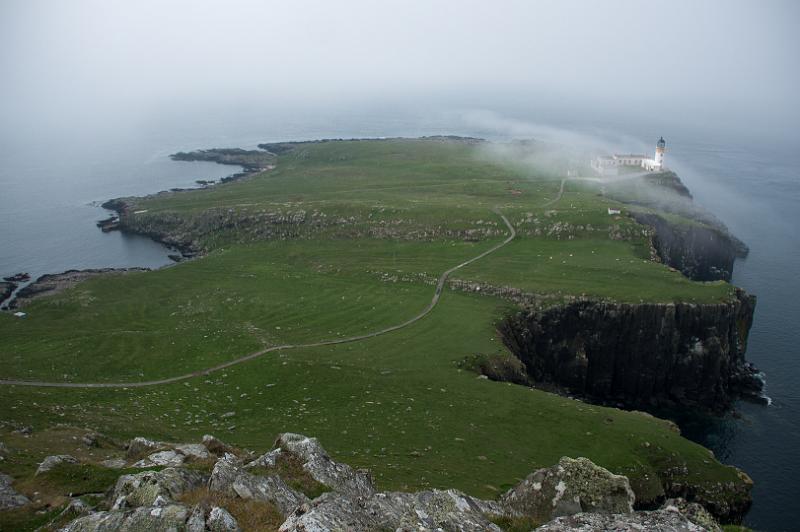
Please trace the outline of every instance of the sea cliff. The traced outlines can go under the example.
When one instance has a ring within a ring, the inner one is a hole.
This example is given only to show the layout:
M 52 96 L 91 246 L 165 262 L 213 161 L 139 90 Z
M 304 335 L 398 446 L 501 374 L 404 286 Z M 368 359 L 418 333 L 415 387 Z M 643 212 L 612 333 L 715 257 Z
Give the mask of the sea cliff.
M 724 412 L 739 397 L 758 397 L 762 386 L 757 370 L 745 360 L 746 345 L 755 307 L 755 297 L 738 289 L 731 301 L 716 304 L 656 303 L 626 304 L 585 300 L 579 300 L 542 309 L 524 309 L 506 317 L 498 326 L 505 344 L 524 364 L 528 375 L 533 382 L 557 387 L 599 403 L 616 404 L 630 408 L 649 409 L 658 407 L 691 406 L 714 412 Z
M 661 261 L 678 270 L 691 279 L 698 281 L 731 280 L 736 258 L 747 256 L 748 251 L 746 246 L 722 228 L 698 224 L 672 223 L 666 218 L 657 214 L 633 213 L 633 218 L 638 222 L 653 228 L 652 245 Z

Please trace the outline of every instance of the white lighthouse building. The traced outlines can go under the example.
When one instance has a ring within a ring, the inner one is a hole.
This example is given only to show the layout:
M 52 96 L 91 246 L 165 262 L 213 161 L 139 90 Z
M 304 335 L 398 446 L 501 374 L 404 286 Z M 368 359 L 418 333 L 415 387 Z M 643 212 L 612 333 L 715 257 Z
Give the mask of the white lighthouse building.
M 638 167 L 648 171 L 659 171 L 664 169 L 665 141 L 662 137 L 657 141 L 654 158 L 648 158 L 644 155 L 630 154 L 616 154 L 609 156 L 601 156 L 592 160 L 591 167 L 601 175 L 618 175 L 620 168 L 634 168 Z
M 659 169 L 663 168 L 664 155 L 665 151 L 665 141 L 662 136 L 657 143 L 654 161 L 655 165 L 654 166 Z

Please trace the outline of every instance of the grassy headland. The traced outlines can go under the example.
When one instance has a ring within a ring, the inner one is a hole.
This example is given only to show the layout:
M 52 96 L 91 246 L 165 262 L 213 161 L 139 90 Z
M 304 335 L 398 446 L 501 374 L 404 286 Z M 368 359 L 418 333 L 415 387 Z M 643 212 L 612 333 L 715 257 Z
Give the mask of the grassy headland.
M 200 190 L 129 199 L 121 220 L 131 229 L 165 235 L 208 252 L 205 257 L 158 271 L 92 279 L 52 297 L 26 304 L 27 320 L 0 314 L 1 378 L 74 382 L 134 382 L 200 370 L 269 346 L 357 335 L 403 322 L 426 307 L 439 274 L 502 241 L 507 231 L 494 209 L 509 217 L 519 236 L 507 246 L 453 274 L 456 280 L 517 289 L 555 299 L 583 296 L 623 301 L 716 303 L 730 299 L 733 288 L 725 282 L 695 283 L 652 259 L 648 231 L 627 216 L 609 216 L 607 207 L 626 208 L 589 184 L 567 182 L 559 200 L 565 161 L 548 161 L 547 166 L 503 162 L 477 141 L 396 139 L 381 141 L 305 143 L 276 151 L 275 168 L 239 181 Z M 555 464 L 560 456 L 583 456 L 631 479 L 640 500 L 657 497 L 668 480 L 708 489 L 726 482 L 741 483 L 736 470 L 714 461 L 705 449 L 680 437 L 669 423 L 642 414 L 594 406 L 526 387 L 488 381 L 457 367 L 467 355 L 505 353 L 494 324 L 514 303 L 492 296 L 449 289 L 432 313 L 411 326 L 382 336 L 350 344 L 276 352 L 220 372 L 175 384 L 138 389 L 56 389 L 0 386 L 0 413 L 7 430 L 27 424 L 40 433 L 58 423 L 92 428 L 120 438 L 141 435 L 181 442 L 212 432 L 237 445 L 266 450 L 277 432 L 300 432 L 318 437 L 334 456 L 371 469 L 383 488 L 455 487 L 487 498 L 534 469 Z

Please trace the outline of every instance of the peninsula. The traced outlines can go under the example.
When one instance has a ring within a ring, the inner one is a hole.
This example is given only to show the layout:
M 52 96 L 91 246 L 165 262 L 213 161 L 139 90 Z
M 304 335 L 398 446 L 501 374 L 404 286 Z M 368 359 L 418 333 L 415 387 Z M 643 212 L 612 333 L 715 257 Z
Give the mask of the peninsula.
M 144 434 L 157 441 L 197 441 L 205 433 L 219 434 L 236 449 L 260 448 L 277 433 L 313 434 L 335 459 L 370 469 L 377 489 L 410 492 L 452 487 L 475 499 L 477 513 L 491 515 L 481 501 L 509 501 L 510 490 L 533 471 L 551 467 L 564 457 L 585 458 L 608 475 L 625 476 L 631 508 L 652 511 L 674 496 L 698 503 L 722 523 L 739 522 L 749 507 L 751 482 L 744 472 L 717 462 L 705 449 L 681 437 L 674 424 L 639 411 L 678 407 L 716 413 L 729 409 L 736 398 L 760 396 L 758 373 L 744 358 L 756 299 L 728 283 L 735 259 L 747 251 L 713 216 L 697 207 L 679 177 L 661 165 L 635 172 L 597 173 L 587 153 L 535 141 L 498 144 L 462 136 L 413 139 L 362 139 L 262 144 L 256 150 L 216 149 L 176 154 L 175 159 L 212 161 L 244 167 L 244 173 L 214 186 L 109 201 L 120 230 L 149 236 L 182 251 L 190 260 L 156 271 L 69 273 L 76 283 L 52 275 L 14 301 L 28 319 L 0 314 L 5 364 L 0 373 L 1 437 L 9 443 L 8 472 L 33 494 L 35 469 L 47 454 L 69 454 L 63 435 L 97 431 L 116 443 Z M 110 486 L 118 477 L 98 456 L 82 455 L 81 466 Z M 49 504 L 74 489 L 71 478 L 52 481 Z M 23 452 L 20 431 L 36 446 Z

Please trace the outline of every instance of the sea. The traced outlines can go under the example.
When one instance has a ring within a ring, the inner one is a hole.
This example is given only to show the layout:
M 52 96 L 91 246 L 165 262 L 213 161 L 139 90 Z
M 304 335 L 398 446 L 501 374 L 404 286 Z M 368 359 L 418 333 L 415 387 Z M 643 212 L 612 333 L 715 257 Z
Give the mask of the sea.
M 0 278 L 24 271 L 32 276 L 84 268 L 168 267 L 170 250 L 144 237 L 101 232 L 94 223 L 110 214 L 99 205 L 107 199 L 197 186 L 196 180 L 216 180 L 241 169 L 209 163 L 171 161 L 168 155 L 178 151 L 214 147 L 254 147 L 260 142 L 309 139 L 456 134 L 503 140 L 514 137 L 579 132 L 573 139 L 607 134 L 609 124 L 586 124 L 579 121 L 536 123 L 536 116 L 508 113 L 504 120 L 475 120 L 476 113 L 457 111 L 413 113 L 389 113 L 370 110 L 299 113 L 241 119 L 226 117 L 215 119 L 171 115 L 149 124 L 117 125 L 113 134 L 85 132 L 53 138 L 4 139 L 0 145 Z M 662 135 L 667 139 L 667 165 L 678 173 L 699 203 L 718 216 L 751 249 L 748 257 L 736 262 L 733 282 L 759 298 L 746 357 L 763 371 L 770 404 L 737 403 L 736 412 L 726 417 L 688 421 L 682 424 L 683 434 L 713 450 L 719 460 L 745 470 L 754 480 L 753 505 L 744 523 L 757 530 L 795 530 L 796 493 L 800 493 L 800 395 L 800 350 L 795 336 L 800 320 L 800 280 L 797 273 L 800 262 L 800 167 L 793 147 L 738 138 L 730 133 L 717 137 L 699 133 L 690 124 L 655 128 L 652 124 L 631 120 L 624 124 L 613 124 L 615 142 L 627 137 L 647 146 Z

